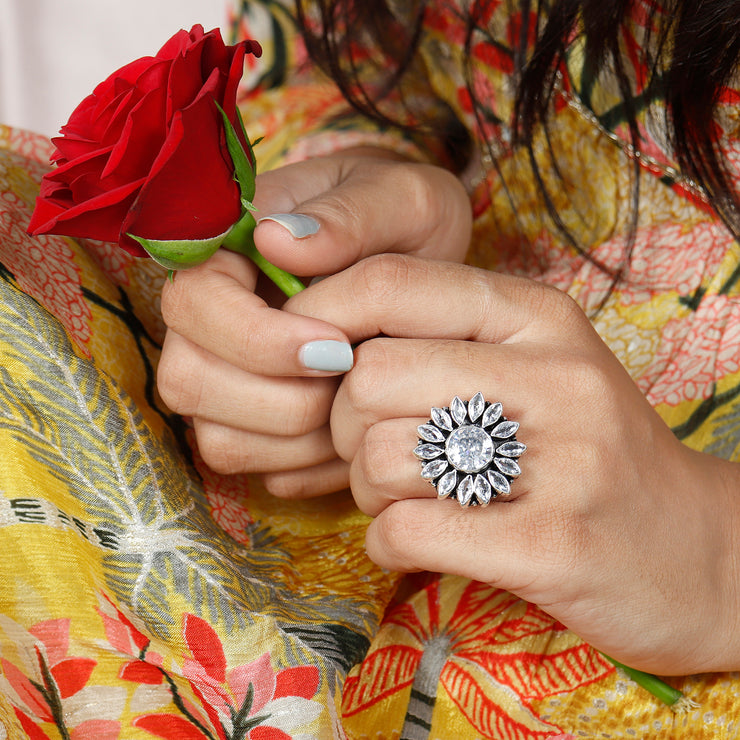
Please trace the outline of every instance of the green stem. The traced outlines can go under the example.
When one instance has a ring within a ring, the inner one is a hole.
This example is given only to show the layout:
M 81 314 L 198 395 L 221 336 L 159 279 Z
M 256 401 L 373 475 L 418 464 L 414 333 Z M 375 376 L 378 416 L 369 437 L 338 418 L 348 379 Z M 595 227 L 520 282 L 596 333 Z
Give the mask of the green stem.
M 604 654 L 605 658 L 622 671 L 633 681 L 670 707 L 673 712 L 685 712 L 698 705 L 689 699 L 679 690 L 672 687 L 654 675 L 643 672 L 629 667 Z
M 305 289 L 303 283 L 291 274 L 277 267 L 265 259 L 256 248 L 253 237 L 253 231 L 256 225 L 254 217 L 250 211 L 246 211 L 240 220 L 232 228 L 222 245 L 225 249 L 242 254 L 250 258 L 256 265 L 286 296 L 290 297 Z

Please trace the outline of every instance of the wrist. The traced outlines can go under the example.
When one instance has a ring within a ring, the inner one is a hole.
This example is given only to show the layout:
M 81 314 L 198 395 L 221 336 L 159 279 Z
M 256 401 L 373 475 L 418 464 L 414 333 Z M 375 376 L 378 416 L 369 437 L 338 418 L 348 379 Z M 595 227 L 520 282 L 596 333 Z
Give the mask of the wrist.
M 715 471 L 720 494 L 717 498 L 717 511 L 714 512 L 720 534 L 716 548 L 717 552 L 719 571 L 722 576 L 720 595 L 718 600 L 721 606 L 715 623 L 706 626 L 712 636 L 716 652 L 715 666 L 708 669 L 713 671 L 734 670 L 740 669 L 740 464 L 712 457 L 710 464 Z

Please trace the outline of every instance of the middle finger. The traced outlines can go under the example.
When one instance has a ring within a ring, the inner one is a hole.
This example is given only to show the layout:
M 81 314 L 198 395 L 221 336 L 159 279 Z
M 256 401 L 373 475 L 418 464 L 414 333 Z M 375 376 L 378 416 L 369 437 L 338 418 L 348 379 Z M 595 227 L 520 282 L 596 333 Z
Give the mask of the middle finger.
M 345 376 L 339 388 L 331 413 L 331 423 L 335 448 L 340 457 L 348 461 L 353 459 L 367 431 L 379 421 L 396 418 L 418 418 L 420 414 L 429 414 L 431 407 L 447 407 L 456 395 L 467 401 L 480 391 L 487 400 L 503 402 L 505 415 L 525 425 L 534 406 L 532 394 L 542 387 L 543 347 L 522 343 L 515 345 L 491 345 L 483 343 L 449 340 L 379 338 L 362 343 L 355 351 L 356 362 L 353 370 Z M 553 349 L 546 361 L 553 371 L 558 357 Z

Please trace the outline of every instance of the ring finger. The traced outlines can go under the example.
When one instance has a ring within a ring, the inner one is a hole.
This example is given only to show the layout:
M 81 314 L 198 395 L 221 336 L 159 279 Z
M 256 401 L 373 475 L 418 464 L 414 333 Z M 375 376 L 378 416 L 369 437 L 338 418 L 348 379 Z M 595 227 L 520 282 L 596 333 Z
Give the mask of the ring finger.
M 519 458 L 527 449 L 516 437 L 519 424 L 503 418 L 501 404 L 486 403 L 480 392 L 469 401 L 455 398 L 452 407 L 430 414 L 432 418 L 401 418 L 382 421 L 371 426 L 364 436 L 350 469 L 350 485 L 357 504 L 364 513 L 374 517 L 394 502 L 405 499 L 434 497 L 455 500 L 460 505 L 486 505 L 494 500 L 509 500 L 520 497 L 527 489 L 528 479 L 524 487 L 514 481 L 520 476 Z

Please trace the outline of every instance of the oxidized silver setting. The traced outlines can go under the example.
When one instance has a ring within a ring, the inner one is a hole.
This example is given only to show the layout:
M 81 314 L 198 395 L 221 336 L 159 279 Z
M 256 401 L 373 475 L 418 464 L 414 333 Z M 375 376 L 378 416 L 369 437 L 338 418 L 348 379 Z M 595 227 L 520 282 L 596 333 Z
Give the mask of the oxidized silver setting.
M 526 451 L 526 446 L 515 438 L 520 424 L 503 416 L 502 403 L 488 403 L 480 392 L 466 403 L 456 396 L 447 408 L 431 408 L 431 420 L 417 428 L 419 439 L 414 454 L 422 462 L 421 477 L 433 483 L 440 499 L 448 498 L 455 499 L 463 506 L 485 506 L 498 497 L 510 494 L 512 481 L 522 473 L 517 459 Z

